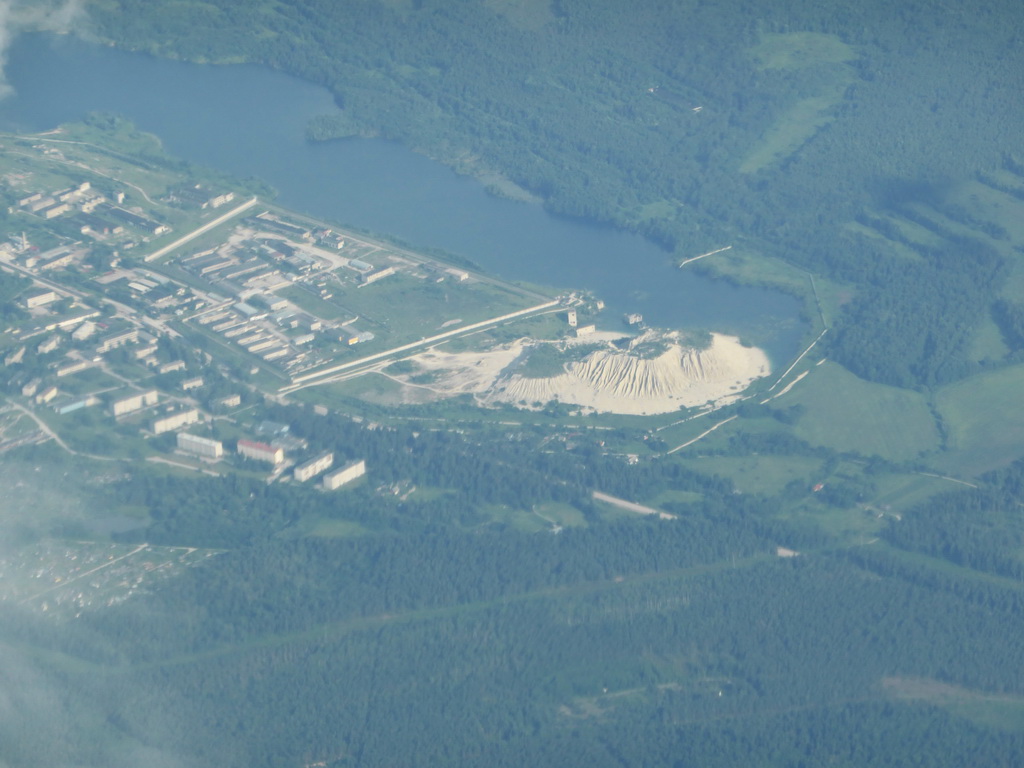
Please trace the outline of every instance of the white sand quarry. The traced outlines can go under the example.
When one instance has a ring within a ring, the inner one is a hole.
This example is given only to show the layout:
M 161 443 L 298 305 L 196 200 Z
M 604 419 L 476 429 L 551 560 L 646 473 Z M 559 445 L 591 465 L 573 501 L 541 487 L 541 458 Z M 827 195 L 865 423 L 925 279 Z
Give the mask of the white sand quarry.
M 481 404 L 507 403 L 528 409 L 556 401 L 594 411 L 627 414 L 655 414 L 711 404 L 719 406 L 735 400 L 753 381 L 770 373 L 770 363 L 763 350 L 742 345 L 737 337 L 714 333 L 707 349 L 697 349 L 687 343 L 682 333 L 649 330 L 624 345 L 612 343 L 625 337 L 621 334 L 597 333 L 580 339 L 546 342 L 523 339 L 483 352 L 449 353 L 435 349 L 411 358 L 417 370 L 395 378 L 407 383 L 430 371 L 435 375 L 426 387 L 440 397 L 472 392 Z M 555 344 L 561 350 L 575 343 L 598 347 L 577 360 L 565 363 L 561 374 L 543 378 L 524 377 L 515 371 L 532 345 Z

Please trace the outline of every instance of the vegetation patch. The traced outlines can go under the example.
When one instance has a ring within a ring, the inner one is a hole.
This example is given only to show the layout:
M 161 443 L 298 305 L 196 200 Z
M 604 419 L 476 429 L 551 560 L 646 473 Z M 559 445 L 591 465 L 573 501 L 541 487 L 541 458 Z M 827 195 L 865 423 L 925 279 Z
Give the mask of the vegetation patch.
M 728 478 L 740 492 L 770 495 L 778 494 L 792 484 L 797 484 L 801 490 L 809 489 L 820 479 L 823 459 L 818 457 L 785 455 L 753 455 L 749 456 L 709 456 L 683 461 L 684 465 L 703 474 Z
M 315 116 L 309 120 L 306 129 L 306 140 L 319 142 L 336 140 L 358 136 L 362 131 L 361 127 L 347 112 L 335 113 Z
M 943 388 L 936 394 L 935 401 L 948 433 L 948 451 L 934 458 L 930 463 L 941 470 L 961 475 L 975 475 L 1004 465 L 1024 455 L 1024 412 L 1021 408 L 1021 394 L 1024 390 L 1024 365 L 1015 365 L 1003 369 L 981 374 Z
M 836 116 L 827 112 L 838 99 L 840 89 L 835 89 L 833 94 L 806 98 L 799 101 L 780 115 L 775 124 L 769 129 L 760 142 L 739 167 L 740 173 L 753 173 L 791 155 L 801 148 L 818 130 L 834 120 Z
M 1005 730 L 1018 732 L 1024 728 L 1024 697 L 998 693 L 974 690 L 927 678 L 886 677 L 882 681 L 882 687 L 890 697 L 902 700 L 921 701 L 942 708 L 959 717 L 965 718 L 979 725 Z
M 925 398 L 919 393 L 864 381 L 837 364 L 827 362 L 812 369 L 810 374 L 779 402 L 783 404 L 799 403 L 805 409 L 796 426 L 794 434 L 810 443 L 840 450 L 857 452 L 867 456 L 876 455 L 897 461 L 911 459 L 939 448 L 940 435 Z
M 759 43 L 748 52 L 760 69 L 798 69 L 829 64 L 841 64 L 855 59 L 857 55 L 853 47 L 841 41 L 837 35 L 812 32 L 795 32 L 791 33 L 771 33 L 763 34 Z
M 563 347 L 555 344 L 542 343 L 529 346 L 524 353 L 525 357 L 516 369 L 516 373 L 525 378 L 550 378 L 563 374 L 568 363 L 581 360 L 600 346 L 598 345 L 571 345 Z

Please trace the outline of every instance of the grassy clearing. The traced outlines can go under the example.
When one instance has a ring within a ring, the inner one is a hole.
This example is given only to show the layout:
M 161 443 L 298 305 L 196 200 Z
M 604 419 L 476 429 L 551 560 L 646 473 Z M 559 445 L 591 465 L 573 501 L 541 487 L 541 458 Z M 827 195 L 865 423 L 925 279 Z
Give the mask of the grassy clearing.
M 38 431 L 38 426 L 31 418 L 17 411 L 4 414 L 0 422 L 0 439 L 8 440 L 12 440 L 20 438 Z
M 896 699 L 907 701 L 920 701 L 946 710 L 952 714 L 969 720 L 978 725 L 999 730 L 1018 732 L 1024 729 L 1024 697 L 973 690 L 930 679 L 920 678 L 896 678 L 883 678 L 882 685 L 887 694 Z
M 714 456 L 685 460 L 684 464 L 695 471 L 708 475 L 715 475 L 730 479 L 740 492 L 771 495 L 779 493 L 791 482 L 797 481 L 809 487 L 816 482 L 823 463 L 821 459 L 813 457 L 777 455 L 756 455 L 740 457 Z
M 402 393 L 406 387 L 396 381 L 375 373 L 369 373 L 346 381 L 308 388 L 298 391 L 291 396 L 296 399 L 313 404 L 321 404 L 336 410 L 348 411 L 351 407 L 351 399 L 356 398 L 375 405 L 393 405 L 402 403 Z
M 964 488 L 947 480 L 918 474 L 900 474 L 898 475 L 880 475 L 872 478 L 877 485 L 880 492 L 871 500 L 873 506 L 886 511 L 892 510 L 899 512 L 910 508 L 937 494 Z
M 69 376 L 63 377 L 57 381 L 58 388 L 61 392 L 73 397 L 100 392 L 119 389 L 125 386 L 123 382 L 105 373 L 100 368 L 89 368 Z
M 949 194 L 950 201 L 962 206 L 972 216 L 980 220 L 994 223 L 1005 229 L 1008 240 L 1017 244 L 1024 243 L 1024 201 L 981 182 L 972 180 L 960 185 Z
M 812 32 L 795 32 L 791 33 L 772 33 L 762 34 L 759 43 L 750 49 L 749 53 L 759 69 L 793 69 L 830 64 L 841 64 L 855 59 L 857 55 L 855 49 L 844 43 L 835 35 Z
M 967 353 L 969 360 L 980 362 L 996 362 L 1004 360 L 1010 352 L 997 325 L 990 317 L 986 317 L 979 325 L 974 334 Z
M 950 201 L 962 207 L 968 215 L 979 221 L 993 224 L 991 232 L 998 235 L 1000 230 L 1003 236 L 991 237 L 976 228 L 972 230 L 974 236 L 986 240 L 1009 260 L 1012 268 L 1010 276 L 1003 283 L 999 294 L 1012 301 L 1024 302 L 1024 260 L 1019 249 L 1024 246 L 1024 201 L 1002 191 L 978 181 L 970 181 L 959 186 L 949 194 Z M 1000 178 L 998 182 L 1019 188 L 1020 180 L 1012 176 L 1014 182 L 1010 183 Z
M 930 463 L 940 471 L 960 475 L 975 475 L 1007 464 L 1024 455 L 1024 387 L 1024 365 L 1017 365 L 974 376 L 967 380 L 944 387 L 936 394 L 935 404 L 948 430 L 947 451 L 933 458 Z
M 806 524 L 818 529 L 850 546 L 863 546 L 876 537 L 880 529 L 885 525 L 885 521 L 874 512 L 866 511 L 859 507 L 837 508 L 813 501 L 809 501 L 790 510 L 784 517 L 792 522 Z
M 874 228 L 855 221 L 850 221 L 843 225 L 844 232 L 854 236 L 862 236 L 885 244 L 886 250 L 902 258 L 912 261 L 922 262 L 922 257 L 911 248 L 903 243 L 898 242 L 889 238 Z
M 551 524 L 538 516 L 531 511 L 513 508 L 506 505 L 491 504 L 482 506 L 479 510 L 480 513 L 490 518 L 491 522 L 506 525 L 515 530 L 528 533 L 550 530 Z
M 809 274 L 776 257 L 752 250 L 745 245 L 697 262 L 703 269 L 711 271 L 714 275 L 728 279 L 732 279 L 747 285 L 755 285 L 778 289 L 800 298 L 804 303 L 804 311 L 813 321 L 814 328 L 820 331 L 817 302 L 814 293 L 815 289 L 827 322 L 829 318 L 836 316 L 842 304 L 850 300 L 853 288 L 815 275 L 813 289 Z
M 365 287 L 347 290 L 339 302 L 354 313 L 363 317 L 371 317 L 389 327 L 395 344 L 440 332 L 445 328 L 454 328 L 529 307 L 533 302 L 521 296 L 489 284 L 463 283 L 448 279 L 441 283 L 424 281 L 402 275 L 396 275 Z M 454 320 L 459 322 L 444 326 Z
M 759 143 L 747 156 L 738 168 L 741 173 L 753 173 L 793 154 L 803 146 L 820 129 L 834 120 L 836 115 L 829 114 L 828 110 L 838 101 L 842 93 L 842 88 L 835 88 L 833 93 L 802 99 L 781 114 L 772 127 L 768 130 Z M 845 86 L 845 79 L 841 85 Z
M 789 393 L 778 401 L 783 407 L 799 403 L 805 410 L 794 431 L 797 436 L 811 443 L 843 451 L 853 451 L 867 456 L 876 455 L 896 461 L 916 458 L 939 447 L 940 435 L 924 396 L 919 393 L 863 381 L 836 364 L 827 362 L 817 367 Z
M 848 83 L 855 79 L 855 73 L 846 63 L 856 58 L 856 51 L 833 35 L 810 32 L 780 34 L 763 34 L 759 43 L 749 50 L 749 55 L 760 70 L 797 70 L 813 67 L 826 76 L 818 94 L 802 98 L 783 112 L 741 164 L 739 170 L 743 173 L 751 173 L 781 160 L 797 151 L 822 127 L 836 118 L 829 113 L 830 108 L 842 98 Z
M 921 219 L 935 226 L 938 231 L 947 231 L 958 236 L 982 241 L 1015 263 L 1021 259 L 1015 251 L 1013 244 L 1009 239 L 1001 239 L 993 237 L 978 227 L 962 223 L 946 215 L 929 205 L 922 203 L 914 203 L 909 206 Z M 988 218 L 983 214 L 978 217 L 982 219 Z
M 537 515 L 547 519 L 555 521 L 559 525 L 565 527 L 573 527 L 586 526 L 587 522 L 582 512 L 569 504 L 554 502 L 549 502 L 537 506 L 536 511 Z

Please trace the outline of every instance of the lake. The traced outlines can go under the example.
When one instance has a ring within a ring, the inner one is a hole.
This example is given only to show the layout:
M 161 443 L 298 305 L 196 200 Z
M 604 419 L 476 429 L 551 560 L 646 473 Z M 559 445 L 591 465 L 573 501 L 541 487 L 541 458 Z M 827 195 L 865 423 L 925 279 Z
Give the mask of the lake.
M 784 293 L 706 279 L 676 267 L 670 254 L 643 238 L 609 227 L 553 216 L 538 206 L 493 197 L 480 183 L 393 142 L 365 138 L 314 144 L 304 138 L 309 118 L 336 110 L 332 96 L 324 89 L 260 66 L 208 66 L 165 60 L 53 35 L 21 35 L 11 47 L 6 72 L 15 93 L 0 103 L 0 125 L 6 130 L 43 131 L 98 110 L 120 114 L 160 137 L 169 152 L 192 163 L 206 165 L 241 177 L 258 176 L 279 191 L 279 204 L 329 221 L 396 236 L 413 245 L 437 248 L 463 256 L 498 276 L 566 289 L 587 289 L 607 303 L 602 326 L 619 329 L 624 312 L 640 312 L 649 325 L 670 328 L 698 328 L 733 333 L 764 347 L 778 368 L 795 355 L 805 326 L 799 319 L 799 302 Z

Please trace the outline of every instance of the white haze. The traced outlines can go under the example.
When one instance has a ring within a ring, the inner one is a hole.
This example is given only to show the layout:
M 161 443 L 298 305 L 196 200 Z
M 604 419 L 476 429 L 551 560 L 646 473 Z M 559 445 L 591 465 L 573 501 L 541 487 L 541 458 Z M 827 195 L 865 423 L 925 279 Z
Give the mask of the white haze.
M 65 0 L 61 2 L 50 0 L 0 0 L 0 99 L 8 96 L 14 92 L 6 76 L 6 69 L 9 47 L 18 34 L 25 31 L 47 31 L 61 33 L 67 33 L 79 27 L 85 19 L 84 0 Z

